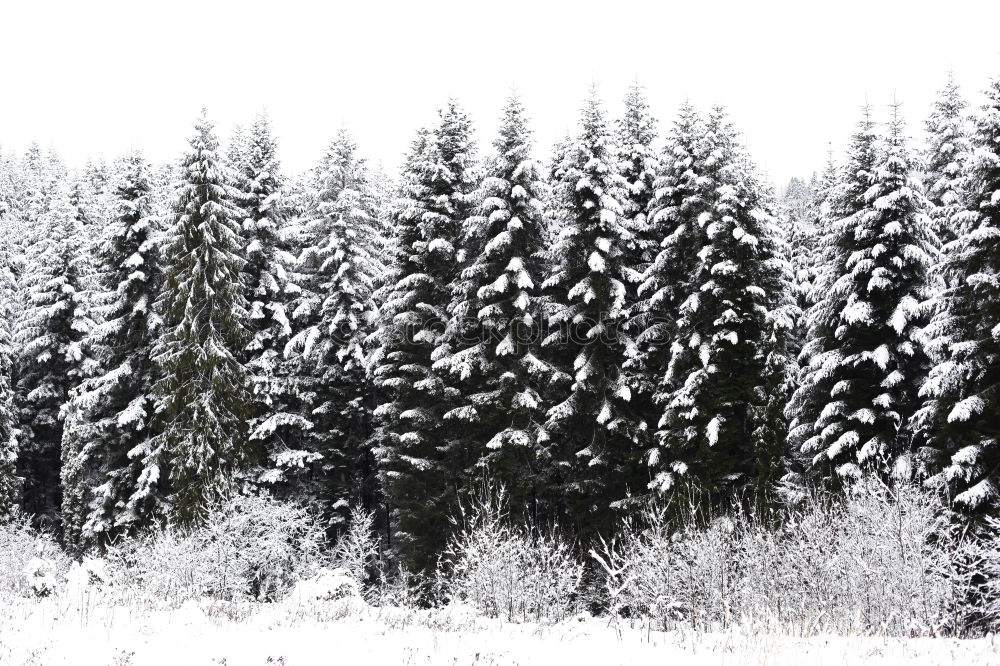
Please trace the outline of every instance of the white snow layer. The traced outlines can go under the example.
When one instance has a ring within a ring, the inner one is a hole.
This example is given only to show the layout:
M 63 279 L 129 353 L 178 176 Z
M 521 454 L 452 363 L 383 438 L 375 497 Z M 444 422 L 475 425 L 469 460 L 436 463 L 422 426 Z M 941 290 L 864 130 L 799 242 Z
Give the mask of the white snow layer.
M 513 624 L 478 617 L 472 609 L 458 605 L 435 610 L 367 607 L 359 598 L 313 601 L 302 598 L 277 604 L 256 604 L 250 608 L 191 601 L 175 611 L 152 611 L 98 604 L 85 595 L 73 602 L 63 597 L 6 602 L 0 610 L 0 663 L 86 666 L 116 664 L 136 666 L 216 665 L 241 666 L 332 664 L 426 664 L 539 665 L 564 664 L 605 666 L 655 664 L 681 666 L 737 664 L 800 665 L 888 665 L 903 663 L 925 666 L 949 664 L 998 664 L 1000 646 L 991 638 L 964 640 L 939 638 L 833 637 L 800 638 L 762 633 L 659 631 L 623 622 L 617 627 L 606 618 L 579 617 L 557 625 Z

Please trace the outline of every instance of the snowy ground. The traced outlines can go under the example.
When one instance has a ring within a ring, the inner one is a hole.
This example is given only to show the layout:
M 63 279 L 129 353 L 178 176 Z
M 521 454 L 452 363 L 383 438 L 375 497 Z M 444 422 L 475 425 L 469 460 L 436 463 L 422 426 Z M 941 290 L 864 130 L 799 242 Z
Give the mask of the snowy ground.
M 102 604 L 71 608 L 59 600 L 27 601 L 4 604 L 0 612 L 0 664 L 99 666 L 156 665 L 226 665 L 386 664 L 509 665 L 599 664 L 603 666 L 649 664 L 691 665 L 753 664 L 815 666 L 842 664 L 1000 664 L 1000 642 L 991 638 L 963 641 L 948 639 L 895 639 L 864 637 L 822 637 L 805 639 L 736 633 L 653 632 L 627 627 L 618 630 L 602 619 L 577 620 L 552 627 L 500 623 L 476 617 L 459 609 L 431 611 L 382 610 L 330 604 L 256 606 L 251 612 L 230 607 L 189 605 L 173 611 L 135 612 Z

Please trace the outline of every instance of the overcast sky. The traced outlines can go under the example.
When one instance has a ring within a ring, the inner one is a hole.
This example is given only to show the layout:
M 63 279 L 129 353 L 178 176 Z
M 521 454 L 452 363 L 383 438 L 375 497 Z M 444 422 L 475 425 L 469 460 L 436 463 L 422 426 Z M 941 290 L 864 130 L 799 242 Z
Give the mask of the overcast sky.
M 286 171 L 310 168 L 337 127 L 349 126 L 366 155 L 395 168 L 419 124 L 428 122 L 448 96 L 457 96 L 473 116 L 483 148 L 490 142 L 503 100 L 515 85 L 532 115 L 540 155 L 575 122 L 580 104 L 592 80 L 617 115 L 626 84 L 637 78 L 644 84 L 663 131 L 685 97 L 703 106 L 726 103 L 757 160 L 778 184 L 821 167 L 828 142 L 841 149 L 866 97 L 883 119 L 894 96 L 901 101 L 913 134 L 919 133 L 930 102 L 952 68 L 968 97 L 975 99 L 990 77 L 1000 75 L 1000 3 L 992 0 L 779 2 L 697 1 L 684 2 L 548 2 L 544 0 L 379 2 L 169 0 L 162 2 L 4 0 L 0 12 L 0 147 L 20 152 L 33 140 L 56 147 L 73 165 L 100 154 L 109 159 L 128 148 L 142 147 L 153 160 L 178 158 L 199 108 L 206 104 L 223 137 L 264 108 L 272 117 Z

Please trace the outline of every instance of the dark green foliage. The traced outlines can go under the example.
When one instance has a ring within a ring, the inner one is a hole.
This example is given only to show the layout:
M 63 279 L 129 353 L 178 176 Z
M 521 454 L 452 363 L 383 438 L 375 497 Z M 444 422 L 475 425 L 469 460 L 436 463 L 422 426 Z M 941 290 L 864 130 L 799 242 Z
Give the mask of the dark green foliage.
M 554 487 L 562 497 L 563 510 L 581 536 L 587 537 L 610 530 L 615 520 L 614 508 L 647 485 L 639 463 L 640 444 L 647 429 L 631 403 L 636 378 L 623 367 L 632 344 L 625 331 L 627 284 L 630 278 L 625 251 L 634 238 L 627 226 L 622 205 L 624 181 L 620 171 L 617 147 L 595 91 L 584 104 L 577 136 L 565 149 L 555 185 L 560 231 L 550 255 L 550 274 L 544 285 L 550 297 L 547 335 L 543 342 L 546 358 L 556 368 L 550 406 L 541 439 L 546 457 L 551 460 Z
M 811 475 L 837 483 L 858 479 L 863 472 L 875 472 L 884 478 L 908 472 L 909 434 L 901 430 L 916 408 L 916 392 L 927 366 L 917 335 L 923 322 L 919 304 L 927 294 L 926 272 L 936 253 L 925 213 L 927 203 L 913 177 L 913 166 L 905 145 L 902 121 L 896 109 L 883 147 L 878 144 L 868 109 L 855 134 L 833 210 L 837 217 L 825 240 L 825 269 L 816 289 L 823 296 L 809 311 L 809 340 L 801 355 L 803 379 L 787 410 L 793 420 L 792 441 L 811 461 Z
M 164 287 L 157 304 L 165 322 L 154 352 L 160 375 L 154 389 L 160 403 L 154 452 L 162 473 L 169 469 L 169 499 L 174 520 L 184 525 L 198 521 L 213 502 L 230 494 L 236 473 L 255 462 L 247 437 L 248 373 L 240 358 L 249 338 L 247 306 L 241 275 L 245 262 L 240 256 L 242 244 L 238 227 L 239 212 L 233 205 L 233 193 L 218 154 L 218 141 L 204 112 L 195 126 L 191 148 L 182 165 L 182 179 L 173 220 L 164 249 Z
M 543 493 L 546 461 L 538 456 L 538 425 L 543 417 L 543 400 L 536 387 L 548 373 L 548 366 L 538 358 L 541 303 L 539 293 L 543 277 L 545 220 L 542 200 L 547 195 L 538 164 L 531 156 L 531 137 L 523 106 L 516 96 L 508 98 L 494 145 L 496 154 L 487 161 L 484 180 L 474 198 L 479 206 L 466 225 L 465 246 L 471 260 L 459 276 L 451 309 L 450 334 L 463 334 L 465 347 L 440 359 L 434 368 L 446 370 L 462 392 L 457 406 L 443 416 L 451 426 L 464 432 L 471 466 L 462 472 L 470 479 L 486 475 L 504 487 L 515 509 L 537 518 Z
M 64 515 L 64 540 L 79 549 L 109 541 L 120 534 L 134 532 L 164 514 L 160 479 L 150 444 L 155 407 L 152 389 L 157 375 L 151 352 L 162 322 L 153 309 L 160 287 L 159 220 L 152 212 L 152 191 L 146 162 L 140 153 L 131 153 L 121 163 L 112 217 L 97 245 L 96 268 L 97 289 L 90 310 L 100 324 L 92 328 L 83 345 L 98 367 L 72 392 L 64 436 L 64 448 L 76 447 L 76 456 L 64 460 L 64 486 L 72 478 L 80 505 L 72 515 Z
M 437 127 L 419 133 L 404 167 L 401 197 L 396 205 L 391 269 L 379 298 L 380 324 L 374 335 L 372 362 L 375 386 L 384 400 L 375 411 L 377 426 L 375 452 L 392 527 L 392 546 L 404 561 L 414 569 L 430 569 L 446 540 L 450 517 L 463 490 L 460 472 L 472 463 L 463 432 L 444 421 L 444 414 L 458 405 L 460 393 L 433 364 L 454 351 L 444 338 L 454 286 L 465 253 L 461 251 L 462 228 L 470 210 L 469 196 L 475 189 L 472 167 L 471 121 L 453 100 L 441 112 Z
M 987 91 L 987 100 L 978 117 L 972 142 L 976 154 L 968 163 L 966 175 L 970 208 L 957 219 L 965 233 L 945 248 L 944 260 L 936 270 L 949 285 L 933 299 L 934 315 L 926 334 L 936 364 L 920 391 L 926 402 L 914 420 L 925 443 L 919 459 L 929 484 L 946 491 L 960 509 L 982 515 L 994 512 L 1000 503 L 1000 371 L 1000 79 L 996 79 Z
M 695 258 L 692 269 L 659 304 L 673 304 L 676 310 L 659 310 L 659 316 L 673 323 L 668 362 L 655 397 L 663 412 L 657 428 L 657 445 L 650 462 L 658 472 L 653 487 L 666 492 L 681 483 L 699 488 L 709 503 L 725 503 L 746 495 L 759 475 L 769 479 L 780 475 L 771 468 L 780 457 L 783 425 L 766 406 L 767 394 L 783 384 L 784 337 L 793 323 L 791 315 L 780 308 L 790 271 L 778 247 L 770 195 L 756 179 L 753 166 L 747 159 L 723 110 L 714 109 L 690 157 L 694 166 L 684 172 L 678 185 L 679 202 L 670 201 L 662 214 L 678 220 L 670 239 L 684 243 Z M 669 243 L 663 252 L 676 253 L 680 246 Z M 669 253 L 657 263 L 670 261 Z

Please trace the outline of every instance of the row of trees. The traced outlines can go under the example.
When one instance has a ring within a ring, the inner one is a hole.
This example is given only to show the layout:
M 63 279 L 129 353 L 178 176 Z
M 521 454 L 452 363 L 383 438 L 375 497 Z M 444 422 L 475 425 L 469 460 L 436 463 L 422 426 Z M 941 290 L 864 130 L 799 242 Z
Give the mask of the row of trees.
M 608 531 L 644 497 L 682 492 L 713 509 L 738 501 L 765 511 L 817 481 L 837 489 L 869 474 L 890 482 L 915 478 L 947 492 L 969 513 L 990 511 L 996 504 L 1000 245 L 1000 88 L 997 81 L 970 129 L 956 85 L 948 83 L 927 123 L 929 149 L 917 157 L 909 150 L 898 104 L 883 127 L 866 107 L 844 161 L 777 197 L 758 172 L 722 107 L 703 114 L 685 102 L 660 147 L 654 121 L 639 84 L 628 89 L 623 117 L 611 122 L 593 91 L 584 103 L 576 132 L 557 143 L 547 166 L 537 161 L 525 109 L 515 95 L 505 105 L 492 152 L 479 160 L 468 115 L 450 100 L 433 126 L 419 130 L 395 184 L 363 161 L 347 131 L 338 132 L 315 169 L 296 180 L 283 178 L 266 117 L 237 132 L 223 155 L 211 123 L 202 115 L 180 168 L 150 166 L 139 153 L 71 175 L 56 158 L 33 147 L 23 159 L 0 161 L 0 209 L 9 241 L 0 276 L 3 315 L 0 393 L 0 513 L 19 505 L 40 518 L 56 519 L 68 546 L 79 552 L 161 520 L 195 524 L 219 498 L 259 489 L 319 506 L 335 532 L 352 504 L 379 510 L 387 544 L 414 570 L 433 565 L 461 499 L 480 482 L 501 482 L 520 518 L 559 523 L 584 540 Z

